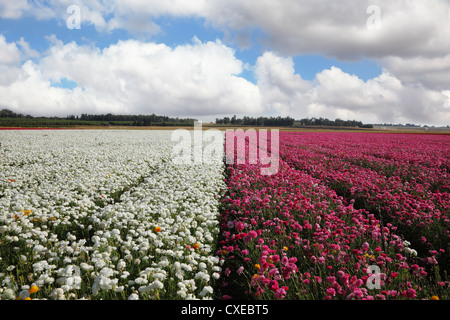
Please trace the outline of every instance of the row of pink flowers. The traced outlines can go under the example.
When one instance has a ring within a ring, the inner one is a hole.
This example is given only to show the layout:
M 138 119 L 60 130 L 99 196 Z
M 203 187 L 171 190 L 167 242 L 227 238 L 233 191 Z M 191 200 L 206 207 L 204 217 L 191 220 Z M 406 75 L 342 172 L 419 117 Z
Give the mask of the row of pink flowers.
M 435 255 L 428 254 L 433 250 L 441 253 L 438 258 L 444 267 L 450 267 L 448 248 L 450 236 L 450 195 L 449 190 L 450 139 L 446 136 L 412 135 L 391 135 L 381 134 L 359 135 L 345 134 L 333 134 L 326 140 L 322 134 L 310 135 L 288 134 L 283 136 L 283 145 L 280 152 L 285 160 L 294 167 L 305 171 L 320 179 L 325 184 L 332 187 L 350 201 L 355 201 L 358 205 L 376 213 L 378 211 L 388 221 L 400 228 L 403 235 L 409 239 L 423 257 L 423 263 L 437 263 Z M 386 158 L 395 159 L 395 166 L 386 162 Z M 386 166 L 397 168 L 387 174 Z M 417 237 L 418 231 L 423 237 Z M 417 168 L 413 172 L 410 168 Z
M 322 182 L 323 177 L 316 178 L 312 176 L 314 172 L 298 170 L 290 165 L 298 164 L 308 146 L 294 140 L 287 134 L 281 136 L 281 156 L 288 161 L 281 160 L 278 173 L 271 176 L 260 175 L 260 164 L 233 165 L 228 167 L 228 194 L 223 200 L 220 247 L 217 253 L 225 261 L 222 292 L 226 297 L 270 299 L 376 299 L 429 298 L 434 295 L 443 296 L 448 289 L 449 283 L 430 278 L 429 270 L 419 265 L 408 252 L 403 239 L 397 232 L 397 227 L 392 223 L 381 224 L 376 214 L 364 208 L 355 208 L 352 203 Z M 320 164 L 305 163 L 312 168 Z M 372 273 L 374 267 L 378 268 L 376 274 Z

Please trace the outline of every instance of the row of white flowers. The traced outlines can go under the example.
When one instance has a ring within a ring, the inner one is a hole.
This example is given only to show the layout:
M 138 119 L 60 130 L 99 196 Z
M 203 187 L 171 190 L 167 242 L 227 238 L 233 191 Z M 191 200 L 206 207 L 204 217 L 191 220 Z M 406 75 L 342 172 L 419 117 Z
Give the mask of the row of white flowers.
M 225 186 L 223 179 L 224 162 L 221 154 L 205 164 L 179 165 L 171 162 L 174 143 L 170 139 L 171 131 L 71 130 L 57 131 L 1 131 L 0 137 L 0 299 L 22 298 L 62 299 L 208 299 L 213 297 L 213 282 L 220 277 L 221 265 L 215 253 L 217 239 L 220 195 Z M 38 288 L 39 292 L 29 291 L 31 287 Z

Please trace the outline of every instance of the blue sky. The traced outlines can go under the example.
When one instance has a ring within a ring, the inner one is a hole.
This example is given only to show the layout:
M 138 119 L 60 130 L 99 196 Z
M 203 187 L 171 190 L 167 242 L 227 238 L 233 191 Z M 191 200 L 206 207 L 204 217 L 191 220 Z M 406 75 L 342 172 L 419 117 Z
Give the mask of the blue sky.
M 69 1 L 20 1 L 0 4 L 0 81 L 0 105 L 26 114 L 62 116 L 75 113 L 154 113 L 175 116 L 193 116 L 205 121 L 233 114 L 255 116 L 262 115 L 356 119 L 368 123 L 414 123 L 444 125 L 450 123 L 450 47 L 440 40 L 450 35 L 449 18 L 441 12 L 450 12 L 448 0 L 432 0 L 434 6 L 424 6 L 418 2 L 377 0 L 378 16 L 371 13 L 368 3 L 346 0 L 337 4 L 330 1 L 328 10 L 311 0 L 262 1 L 256 9 L 251 0 L 221 2 L 216 0 L 203 0 L 162 2 L 150 1 L 93 0 L 86 4 L 81 1 L 73 1 L 80 10 L 80 29 L 69 29 L 67 25 Z M 408 23 L 408 11 L 415 23 L 408 34 L 400 26 Z

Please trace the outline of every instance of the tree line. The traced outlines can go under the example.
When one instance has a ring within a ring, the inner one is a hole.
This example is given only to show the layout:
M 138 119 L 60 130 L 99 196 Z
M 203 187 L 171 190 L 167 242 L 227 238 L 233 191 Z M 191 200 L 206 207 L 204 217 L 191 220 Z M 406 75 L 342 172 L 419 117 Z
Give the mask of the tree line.
M 2 109 L 0 112 L 0 126 L 23 126 L 27 127 L 50 126 L 59 127 L 81 125 L 96 125 L 107 126 L 111 125 L 132 126 L 193 126 L 196 119 L 162 116 L 154 114 L 148 115 L 118 115 L 110 113 L 104 114 L 81 114 L 81 116 L 70 115 L 66 117 L 35 117 L 14 112 L 8 109 Z M 254 117 L 245 116 L 239 119 L 235 114 L 233 117 L 216 118 L 215 123 L 219 125 L 254 126 L 268 126 L 291 127 L 314 126 L 356 127 L 363 128 L 372 128 L 372 124 L 363 124 L 361 121 L 336 119 L 332 120 L 323 117 L 317 118 L 314 117 L 297 120 L 291 117 L 262 117 L 264 116 Z
M 70 115 L 65 117 L 35 117 L 14 112 L 8 109 L 2 109 L 0 112 L 0 126 L 7 127 L 65 127 L 85 125 L 110 126 L 110 125 L 131 126 L 193 126 L 196 119 L 184 118 L 174 118 L 166 116 L 159 116 L 154 114 L 148 115 L 117 115 L 109 113 L 107 114 L 81 114 L 81 116 Z
M 289 116 L 285 117 L 251 117 L 245 116 L 242 118 L 237 118 L 235 114 L 233 117 L 216 118 L 215 123 L 222 125 L 268 126 L 274 126 L 287 127 L 296 126 L 294 127 L 303 126 L 326 126 L 349 127 L 370 128 L 374 127 L 369 124 L 364 124 L 360 121 L 352 120 L 343 120 L 338 118 L 334 120 L 329 119 L 320 117 L 319 119 L 314 117 L 297 120 Z
M 256 126 L 293 126 L 295 121 L 294 118 L 289 117 L 261 117 L 263 116 L 257 117 L 251 117 L 245 116 L 242 118 L 237 118 L 235 114 L 233 117 L 229 118 L 230 117 L 225 117 L 221 119 L 216 117 L 215 124 L 223 124 L 227 125 L 229 124 L 233 125 Z
M 79 119 L 85 121 L 104 121 L 112 123 L 121 123 L 125 125 L 140 126 L 163 125 L 161 124 L 172 125 L 180 125 L 187 126 L 194 125 L 194 121 L 197 119 L 185 118 L 180 118 L 178 117 L 174 118 L 166 116 L 161 116 L 153 114 L 149 115 L 117 115 L 109 113 L 107 114 L 81 114 Z M 78 119 L 78 117 L 79 116 L 68 116 L 68 119 Z
M 323 117 L 317 118 L 313 117 L 311 118 L 306 118 L 299 120 L 296 121 L 298 125 L 303 126 L 325 126 L 346 127 L 350 127 L 369 128 L 373 128 L 373 125 L 369 124 L 364 124 L 363 122 L 355 120 L 343 120 L 339 118 L 332 120 L 325 118 L 321 118 Z

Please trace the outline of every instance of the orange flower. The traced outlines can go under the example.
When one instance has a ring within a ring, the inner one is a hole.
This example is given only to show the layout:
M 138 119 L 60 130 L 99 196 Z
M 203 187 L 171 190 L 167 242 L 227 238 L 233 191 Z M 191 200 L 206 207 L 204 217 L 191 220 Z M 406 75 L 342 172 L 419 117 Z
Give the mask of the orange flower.
M 29 297 L 27 297 L 23 300 L 33 300 Z
M 437 296 L 433 296 L 432 295 L 431 300 L 439 300 L 439 297 Z
M 159 231 L 160 233 L 161 229 L 159 226 L 156 226 L 154 230 L 154 231 L 158 233 Z
M 198 249 L 200 245 L 199 243 L 195 243 L 193 246 L 194 249 L 197 250 L 198 250 Z
M 29 294 L 32 294 L 38 292 L 36 291 L 40 291 L 39 290 L 38 286 L 35 285 L 33 286 L 29 289 Z

